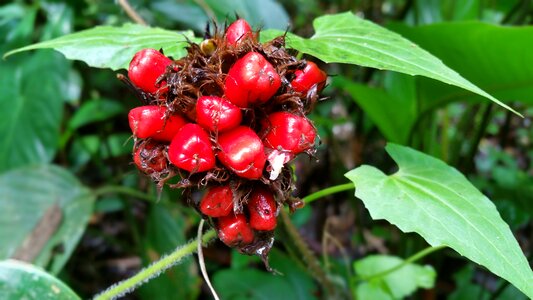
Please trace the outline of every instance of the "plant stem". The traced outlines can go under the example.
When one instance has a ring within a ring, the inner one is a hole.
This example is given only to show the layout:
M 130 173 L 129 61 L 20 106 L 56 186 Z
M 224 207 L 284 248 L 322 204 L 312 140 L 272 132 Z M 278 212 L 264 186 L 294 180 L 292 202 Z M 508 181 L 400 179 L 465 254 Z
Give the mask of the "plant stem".
M 301 199 L 306 203 L 309 203 L 318 199 L 332 194 L 350 190 L 355 188 L 355 185 L 352 183 L 345 183 L 347 184 L 343 184 L 335 186 L 334 186 L 324 189 L 309 195 Z
M 320 265 L 319 261 L 314 255 L 307 245 L 298 231 L 290 219 L 288 214 L 285 210 L 281 210 L 280 214 L 282 218 L 284 226 L 286 230 L 288 235 L 300 253 L 307 266 L 310 271 L 311 275 L 317 280 L 324 289 L 328 298 L 332 297 L 335 293 L 335 288 L 325 272 Z
M 104 186 L 94 190 L 93 194 L 97 197 L 101 196 L 105 194 L 110 194 L 114 193 L 118 194 L 122 194 L 130 196 L 151 202 L 155 202 L 155 198 L 151 196 L 134 189 L 122 186 L 114 186 L 110 185 L 108 186 Z
M 208 4 L 203 0 L 195 0 L 196 4 L 201 7 L 202 11 L 203 9 L 204 11 L 209 18 L 210 19 L 214 21 L 217 20 L 216 14 L 214 12 Z
M 441 245 L 443 246 L 429 247 L 424 249 L 416 253 L 405 260 L 401 263 L 393 267 L 388 269 L 366 277 L 357 277 L 355 281 L 367 281 L 383 277 L 400 269 L 407 265 L 412 263 L 436 251 L 446 248 L 447 246 Z
M 196 239 L 183 246 L 178 247 L 175 251 L 138 272 L 137 274 L 130 278 L 120 282 L 112 286 L 100 294 L 96 295 L 94 299 L 95 300 L 115 299 L 124 295 L 132 291 L 149 280 L 158 276 L 168 269 L 177 264 L 184 258 L 192 254 L 197 251 L 197 246 L 198 242 Z M 213 239 L 216 235 L 214 230 L 208 230 L 203 236 L 202 240 L 204 245 Z
M 94 298 L 96 300 L 115 299 L 132 291 L 142 284 L 155 277 L 161 274 L 166 270 L 175 265 L 183 258 L 197 251 L 197 247 L 198 241 L 195 239 L 182 247 L 178 247 L 175 251 L 142 270 L 132 277 L 116 284 L 112 286 Z M 321 283 L 329 294 L 333 295 L 334 291 L 334 287 L 316 258 L 307 246 L 288 216 L 287 212 L 282 210 L 281 214 L 286 228 L 289 235 L 293 240 L 299 252 L 303 255 L 304 259 L 309 265 L 314 277 Z M 105 186 L 93 191 L 95 196 L 100 196 L 105 194 L 114 193 L 123 194 L 153 202 L 154 198 L 146 194 L 133 189 L 121 186 Z M 304 202 L 310 202 L 322 197 L 355 188 L 353 183 L 349 183 L 331 187 L 312 194 L 302 199 Z M 214 229 L 204 233 L 202 240 L 204 245 L 216 236 Z
M 509 287 L 510 283 L 507 281 L 502 281 L 496 290 L 496 291 L 493 292 L 489 299 L 490 300 L 494 300 L 498 299 L 499 296 Z
M 465 172 L 467 173 L 471 172 L 475 166 L 475 161 L 474 163 L 476 153 L 478 152 L 478 148 L 481 141 L 487 130 L 487 128 L 490 122 L 491 116 L 491 112 L 494 105 L 493 102 L 486 104 L 486 105 L 482 115 L 482 119 L 478 129 L 475 133 L 475 135 L 472 141 L 470 146 L 469 151 L 465 159 L 464 164 L 463 163 Z
M 146 26 L 148 25 L 146 21 L 134 10 L 128 2 L 127 0 L 118 0 L 118 2 L 120 5 L 124 10 L 129 17 L 134 21 L 139 24 Z

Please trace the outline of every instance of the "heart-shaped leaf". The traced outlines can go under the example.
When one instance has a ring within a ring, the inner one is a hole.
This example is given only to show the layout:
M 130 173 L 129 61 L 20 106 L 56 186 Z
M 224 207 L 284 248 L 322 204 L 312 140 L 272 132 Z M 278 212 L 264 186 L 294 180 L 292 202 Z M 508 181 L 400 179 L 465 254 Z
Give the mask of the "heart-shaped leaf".
M 384 219 L 399 227 L 403 232 L 417 232 L 432 246 L 448 246 L 473 261 L 484 266 L 497 275 L 509 281 L 529 297 L 533 297 L 533 274 L 528 262 L 509 227 L 502 219 L 493 203 L 479 191 L 457 170 L 434 158 L 409 148 L 389 143 L 386 149 L 399 166 L 398 172 L 388 176 L 374 167 L 364 165 L 349 172 L 345 175 L 356 184 L 355 195 L 362 200 L 374 219 Z
M 355 291 L 358 299 L 372 299 L 371 295 L 375 293 L 387 295 L 389 299 L 402 299 L 412 294 L 419 288 L 432 288 L 435 282 L 436 272 L 431 266 L 425 266 L 409 263 L 399 269 L 384 276 L 362 282 L 355 287 Z M 354 268 L 358 278 L 370 278 L 374 275 L 396 267 L 405 261 L 399 257 L 384 255 L 370 255 L 354 263 Z

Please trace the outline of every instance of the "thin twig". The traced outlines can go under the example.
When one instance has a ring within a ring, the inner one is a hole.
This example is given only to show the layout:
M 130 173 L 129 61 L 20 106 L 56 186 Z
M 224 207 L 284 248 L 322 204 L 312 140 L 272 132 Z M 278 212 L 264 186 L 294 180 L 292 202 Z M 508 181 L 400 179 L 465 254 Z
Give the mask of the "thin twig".
M 202 219 L 198 227 L 198 233 L 197 237 L 198 245 L 197 243 L 198 260 L 200 268 L 202 275 L 212 294 L 215 300 L 219 300 L 220 299 L 212 285 L 209 278 L 206 268 L 202 249 L 203 246 L 201 242 L 202 238 L 202 232 L 205 221 Z
M 195 0 L 194 2 L 202 8 L 210 20 L 217 20 L 216 15 L 209 5 L 203 0 Z
M 123 8 L 127 15 L 134 21 L 139 24 L 146 26 L 148 26 L 147 22 L 133 9 L 127 0 L 118 0 L 119 5 Z

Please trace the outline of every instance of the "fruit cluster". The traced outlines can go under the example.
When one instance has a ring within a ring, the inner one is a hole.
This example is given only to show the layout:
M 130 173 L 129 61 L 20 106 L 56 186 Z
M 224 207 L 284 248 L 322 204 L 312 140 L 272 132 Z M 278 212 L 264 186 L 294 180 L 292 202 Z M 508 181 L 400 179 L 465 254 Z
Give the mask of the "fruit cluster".
M 127 84 L 132 87 L 144 105 L 131 110 L 128 115 L 130 127 L 135 138 L 133 160 L 141 171 L 151 176 L 161 186 L 177 174 L 180 180 L 170 186 L 184 188 L 184 193 L 203 216 L 217 229 L 219 238 L 226 244 L 248 254 L 258 254 L 265 258 L 272 245 L 277 216 L 284 204 L 293 210 L 301 204 L 290 196 L 294 188 L 292 169 L 284 166 L 297 155 L 304 152 L 313 155 L 316 146 L 317 134 L 312 122 L 306 117 L 318 99 L 318 94 L 326 83 L 327 75 L 312 62 L 297 59 L 284 48 L 284 35 L 264 44 L 258 42 L 259 32 L 254 32 L 245 20 L 239 19 L 220 33 L 216 28 L 201 44 L 189 43 L 187 56 L 176 61 L 153 49 L 144 49 L 135 54 L 129 66 Z M 206 189 L 203 198 L 195 204 L 191 196 L 191 190 L 196 188 Z

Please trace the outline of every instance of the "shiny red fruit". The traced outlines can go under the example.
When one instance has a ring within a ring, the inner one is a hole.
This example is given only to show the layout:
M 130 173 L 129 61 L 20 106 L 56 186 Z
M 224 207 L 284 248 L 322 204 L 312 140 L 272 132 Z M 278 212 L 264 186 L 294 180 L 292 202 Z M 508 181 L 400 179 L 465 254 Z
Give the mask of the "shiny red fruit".
M 128 71 L 128 76 L 135 85 L 144 91 L 150 93 L 156 93 L 160 87 L 165 85 L 165 83 L 156 84 L 158 78 L 166 72 L 166 67 L 172 63 L 172 60 L 167 57 L 157 50 L 147 48 L 149 49 L 143 49 L 136 53 L 130 63 Z
M 227 28 L 226 35 L 226 40 L 229 45 L 236 46 L 242 41 L 249 37 L 253 37 L 253 32 L 251 26 L 243 19 L 239 19 L 234 22 Z
M 241 122 L 242 118 L 242 114 L 239 108 L 230 102 L 222 98 L 214 96 L 204 96 L 199 98 L 196 104 L 197 122 L 198 124 L 211 131 L 220 132 L 237 127 Z
M 168 155 L 171 163 L 179 168 L 193 173 L 206 171 L 212 169 L 215 165 L 215 158 L 210 139 L 208 134 L 197 124 L 189 123 L 182 127 L 178 133 L 174 137 L 169 147 Z
M 211 217 L 220 217 L 229 215 L 233 210 L 233 192 L 229 186 L 220 186 L 209 189 L 200 202 L 200 211 L 204 214 Z
M 265 231 L 270 231 L 275 229 L 277 222 L 277 204 L 271 192 L 265 188 L 260 188 L 253 191 L 247 205 L 249 213 L 250 221 L 250 225 L 254 230 Z
M 171 115 L 165 121 L 165 114 L 168 108 L 155 105 L 148 105 L 134 108 L 128 113 L 129 124 L 133 134 L 140 139 L 151 138 L 162 141 L 166 141 L 170 142 L 174 136 L 186 123 L 185 119 L 178 115 Z
M 241 214 L 235 215 L 231 214 L 224 217 L 219 217 L 217 224 L 217 229 L 220 240 L 230 247 L 243 246 L 252 243 L 254 239 L 254 233 L 250 226 L 247 222 L 245 215 Z
M 315 63 L 311 62 L 307 62 L 307 64 L 303 70 L 298 70 L 294 73 L 296 77 L 292 80 L 291 84 L 294 90 L 298 92 L 306 94 L 313 86 L 317 85 L 317 91 L 322 90 L 326 82 L 327 78 L 327 74 L 318 67 Z
M 228 100 L 239 107 L 245 108 L 251 105 L 261 104 L 267 102 L 277 91 L 281 85 L 281 81 L 280 77 L 274 68 L 260 53 L 254 52 L 249 52 L 243 57 L 236 61 L 229 71 L 225 83 L 225 95 Z
M 221 163 L 231 170 L 236 174 L 241 177 L 249 179 L 257 179 L 261 178 L 266 159 L 262 142 L 255 132 L 250 128 L 246 126 L 240 126 L 223 133 L 218 138 L 220 149 L 217 155 Z
M 288 152 L 295 155 L 304 151 L 310 148 L 314 145 L 316 136 L 316 131 L 310 121 L 305 117 L 300 116 L 287 112 L 277 112 L 269 115 L 265 122 L 264 120 L 262 134 L 265 147 Z
M 160 172 L 166 169 L 168 164 L 167 159 L 165 155 L 165 145 L 151 141 L 140 143 L 135 150 L 133 155 L 133 159 L 135 164 L 139 170 L 146 174 L 151 174 L 155 172 Z

